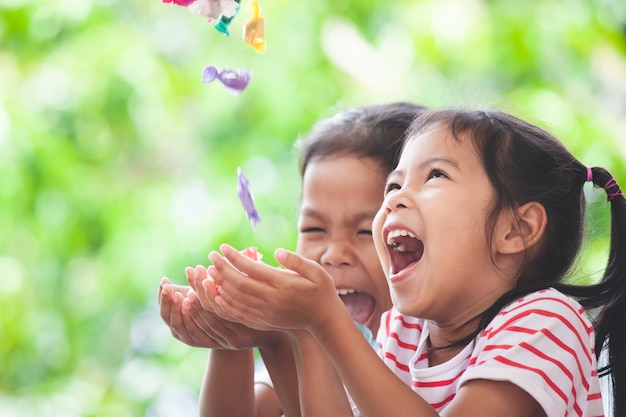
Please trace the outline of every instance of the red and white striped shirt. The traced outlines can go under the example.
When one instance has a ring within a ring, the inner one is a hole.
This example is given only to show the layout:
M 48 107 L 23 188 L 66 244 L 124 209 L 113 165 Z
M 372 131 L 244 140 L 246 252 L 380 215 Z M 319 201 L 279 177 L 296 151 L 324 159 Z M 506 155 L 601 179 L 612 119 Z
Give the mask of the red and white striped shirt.
M 554 289 L 549 289 L 530 294 L 506 306 L 476 339 L 446 363 L 429 367 L 427 348 L 428 324 L 425 320 L 402 315 L 394 308 L 383 315 L 378 338 L 381 347 L 379 353 L 387 365 L 400 378 L 439 412 L 451 402 L 460 386 L 472 379 L 485 379 L 511 382 L 528 392 L 541 406 L 548 417 L 595 417 L 604 415 L 594 350 L 594 330 L 584 310 L 576 301 Z

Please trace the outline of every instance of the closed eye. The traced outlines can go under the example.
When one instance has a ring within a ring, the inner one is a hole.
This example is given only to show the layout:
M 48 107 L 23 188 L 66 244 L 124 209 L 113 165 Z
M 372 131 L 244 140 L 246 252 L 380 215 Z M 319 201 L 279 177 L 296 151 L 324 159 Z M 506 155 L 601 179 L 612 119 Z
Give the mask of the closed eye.
M 315 232 L 321 233 L 325 232 L 325 230 L 321 228 L 315 227 L 310 227 L 308 228 L 304 228 L 300 230 L 300 233 L 304 234 L 305 233 L 317 233 Z
M 385 195 L 386 195 L 392 191 L 397 190 L 401 188 L 399 184 L 395 183 L 388 183 L 385 187 Z
M 358 235 L 372 236 L 372 230 L 360 230 L 358 233 Z

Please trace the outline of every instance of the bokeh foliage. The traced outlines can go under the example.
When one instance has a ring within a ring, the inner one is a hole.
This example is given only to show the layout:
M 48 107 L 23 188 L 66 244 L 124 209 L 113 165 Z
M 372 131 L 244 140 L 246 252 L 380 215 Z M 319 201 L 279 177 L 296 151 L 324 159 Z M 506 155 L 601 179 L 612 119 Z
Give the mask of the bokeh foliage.
M 626 185 L 626 3 L 620 0 L 401 0 L 394 2 L 343 0 L 304 2 L 261 0 L 262 13 L 266 18 L 267 53 L 258 54 L 240 40 L 241 27 L 249 15 L 244 6 L 231 26 L 231 37 L 224 37 L 200 17 L 180 7 L 151 0 L 128 2 L 117 0 L 0 0 L 0 416 L 193 416 L 207 351 L 189 348 L 173 339 L 157 315 L 156 292 L 161 275 L 183 283 L 183 267 L 207 262 L 206 254 L 224 240 L 239 247 L 257 245 L 268 263 L 276 246 L 294 248 L 299 185 L 295 140 L 321 118 L 344 106 L 405 99 L 429 105 L 495 106 L 509 110 L 556 133 L 585 164 L 605 166 Z M 587 280 L 606 262 L 607 219 L 604 193 L 590 191 L 590 238 L 579 272 Z M 199 83 L 203 66 L 248 67 L 254 74 L 249 88 L 236 98 L 217 84 Z M 256 230 L 249 228 L 235 193 L 238 165 L 247 173 L 263 220 Z

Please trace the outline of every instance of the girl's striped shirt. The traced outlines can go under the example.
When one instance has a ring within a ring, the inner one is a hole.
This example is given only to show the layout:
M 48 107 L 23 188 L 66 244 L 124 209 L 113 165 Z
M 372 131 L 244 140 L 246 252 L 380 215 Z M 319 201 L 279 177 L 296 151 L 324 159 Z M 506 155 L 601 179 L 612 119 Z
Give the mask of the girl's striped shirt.
M 547 289 L 530 294 L 505 307 L 476 339 L 446 363 L 429 367 L 427 346 L 429 332 L 426 320 L 402 315 L 394 308 L 384 314 L 377 339 L 380 345 L 379 354 L 390 369 L 416 392 L 440 412 L 453 400 L 457 391 L 465 382 L 475 379 L 485 379 L 511 382 L 528 392 L 541 406 L 548 417 L 594 417 L 603 416 L 603 409 L 599 386 L 594 348 L 594 333 L 593 328 L 584 310 L 576 301 L 554 289 Z

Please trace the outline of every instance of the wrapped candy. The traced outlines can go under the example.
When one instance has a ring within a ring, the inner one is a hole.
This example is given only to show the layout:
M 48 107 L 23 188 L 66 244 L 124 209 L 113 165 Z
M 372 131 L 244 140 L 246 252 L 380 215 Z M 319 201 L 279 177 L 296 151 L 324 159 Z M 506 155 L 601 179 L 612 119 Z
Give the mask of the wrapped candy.
M 227 19 L 229 23 L 238 12 L 240 0 L 162 0 L 163 3 L 172 3 L 180 6 L 187 7 L 190 12 L 206 17 L 207 17 L 209 22 L 219 19 Z
M 240 167 L 237 168 L 238 178 L 238 187 L 237 192 L 240 199 L 243 205 L 248 220 L 254 229 L 259 222 L 260 222 L 261 218 L 256 209 L 252 195 L 249 189 L 249 182 L 247 178 L 244 174 Z
M 256 261 L 260 261 L 262 259 L 263 255 L 259 253 L 257 247 L 253 246 L 244 249 L 240 252 L 247 257 L 251 259 Z
M 239 7 L 239 2 L 232 0 L 196 0 L 190 4 L 188 8 L 192 12 L 208 18 L 210 22 L 224 17 L 231 18 L 235 16 Z M 176 1 L 189 1 L 187 0 L 173 0 Z
M 208 66 L 203 69 L 201 83 L 209 83 L 217 79 L 224 85 L 231 94 L 235 95 L 239 95 L 247 86 L 252 77 L 252 73 L 246 69 L 238 69 L 240 70 L 224 68 L 219 72 L 215 66 Z
M 230 35 L 229 34 L 229 32 L 228 27 L 235 16 L 236 13 L 231 16 L 229 16 L 222 14 L 222 15 L 217 23 L 216 22 L 215 28 L 226 36 Z M 238 7 L 241 0 L 234 0 L 237 4 Z
M 243 40 L 254 48 L 258 53 L 264 53 L 266 49 L 266 44 L 264 38 L 265 17 L 260 16 L 260 7 L 257 0 L 252 0 L 248 7 L 252 14 L 252 16 L 246 23 L 244 27 Z
M 163 3 L 172 3 L 180 6 L 187 7 L 197 0 L 162 0 Z

